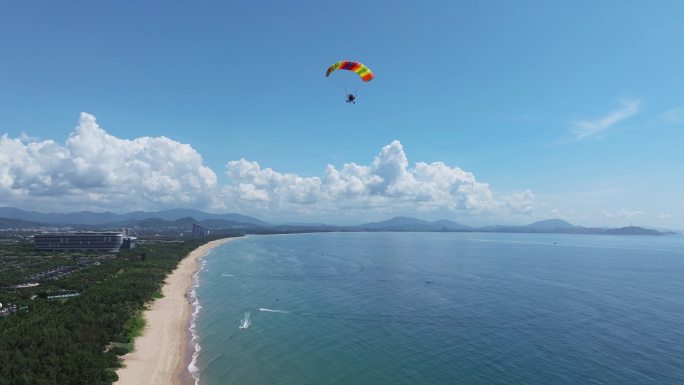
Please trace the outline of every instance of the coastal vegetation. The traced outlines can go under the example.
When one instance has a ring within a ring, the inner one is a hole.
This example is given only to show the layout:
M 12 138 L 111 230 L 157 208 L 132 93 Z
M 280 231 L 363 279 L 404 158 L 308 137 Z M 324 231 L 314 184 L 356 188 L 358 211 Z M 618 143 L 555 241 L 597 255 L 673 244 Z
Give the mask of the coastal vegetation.
M 109 385 L 118 378 L 114 369 L 121 366 L 119 357 L 132 349 L 132 340 L 144 329 L 144 320 L 141 315 L 147 303 L 160 295 L 164 279 L 189 252 L 212 238 L 167 238 L 144 243 L 134 250 L 122 251 L 110 258 L 104 258 L 107 254 L 76 255 L 72 253 L 35 253 L 28 242 L 16 242 L 3 248 L 3 263 L 6 258 L 15 262 L 15 268 L 3 270 L 0 274 L 0 298 L 4 304 L 11 303 L 22 309 L 0 318 L 0 385 L 86 384 L 91 385 Z M 72 264 L 80 258 L 100 258 L 98 262 L 56 278 L 44 280 L 37 286 L 17 287 L 23 277 L 34 270 L 47 267 L 52 268 Z M 54 301 L 47 297 L 62 293 L 77 293 L 80 295 Z M 32 267 L 35 259 L 40 267 Z

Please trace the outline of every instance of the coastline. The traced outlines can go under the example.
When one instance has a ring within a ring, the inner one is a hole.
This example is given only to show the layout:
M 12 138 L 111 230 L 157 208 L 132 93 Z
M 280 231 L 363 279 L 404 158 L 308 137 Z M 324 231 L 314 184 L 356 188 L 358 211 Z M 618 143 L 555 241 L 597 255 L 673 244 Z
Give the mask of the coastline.
M 189 296 L 193 283 L 193 279 L 199 268 L 199 260 L 217 246 L 237 238 L 224 238 L 206 243 L 193 250 L 180 261 L 176 269 L 168 275 L 162 288 L 163 297 L 155 300 L 143 314 L 146 324 L 143 333 L 134 340 L 135 350 L 123 356 L 124 367 L 117 370 L 118 380 L 114 385 L 181 385 L 194 384 L 194 380 L 187 370 L 190 348 L 190 334 L 188 330 L 191 320 L 192 306 Z

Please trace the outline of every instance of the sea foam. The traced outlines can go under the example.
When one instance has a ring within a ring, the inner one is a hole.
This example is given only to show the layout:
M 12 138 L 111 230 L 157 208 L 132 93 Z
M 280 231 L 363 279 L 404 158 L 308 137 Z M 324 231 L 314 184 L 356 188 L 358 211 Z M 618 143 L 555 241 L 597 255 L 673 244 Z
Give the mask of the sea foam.
M 202 307 L 199 302 L 196 289 L 199 287 L 199 273 L 204 270 L 207 262 L 203 257 L 199 259 L 200 268 L 193 274 L 192 281 L 192 289 L 189 294 L 189 301 L 192 305 L 192 309 L 190 325 L 188 329 L 191 335 L 191 343 L 194 349 L 191 361 L 188 365 L 187 368 L 194 380 L 195 385 L 199 385 L 200 373 L 199 369 L 196 365 L 199 354 L 202 349 L 199 341 L 199 337 L 196 329 L 197 325 L 196 324 L 198 316 Z

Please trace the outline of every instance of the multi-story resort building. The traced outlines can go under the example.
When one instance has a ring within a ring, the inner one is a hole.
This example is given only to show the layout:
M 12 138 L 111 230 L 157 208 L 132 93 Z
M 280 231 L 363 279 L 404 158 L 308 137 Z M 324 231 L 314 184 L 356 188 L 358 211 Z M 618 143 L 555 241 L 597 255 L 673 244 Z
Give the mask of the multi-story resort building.
M 209 235 L 210 234 L 210 230 L 204 227 L 197 224 L 193 224 L 192 229 L 192 235 L 195 236 L 204 237 Z
M 134 247 L 134 238 L 129 237 L 120 232 L 64 232 L 60 233 L 50 233 L 36 234 L 34 237 L 35 250 L 94 250 L 115 252 L 120 250 L 123 246 L 124 249 L 130 249 Z

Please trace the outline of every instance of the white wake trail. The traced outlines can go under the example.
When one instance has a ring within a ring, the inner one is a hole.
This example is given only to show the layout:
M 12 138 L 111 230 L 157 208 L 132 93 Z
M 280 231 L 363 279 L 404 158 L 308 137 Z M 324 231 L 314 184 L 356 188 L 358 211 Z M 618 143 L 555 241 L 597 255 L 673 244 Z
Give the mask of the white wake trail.
M 259 311 L 265 312 L 282 313 L 289 313 L 291 312 L 283 310 L 279 310 L 264 308 L 260 308 Z
M 245 312 L 244 315 L 243 319 L 241 321 L 239 328 L 242 329 L 246 329 L 250 326 L 251 322 L 251 318 L 250 317 L 251 313 L 249 312 Z

